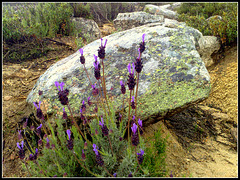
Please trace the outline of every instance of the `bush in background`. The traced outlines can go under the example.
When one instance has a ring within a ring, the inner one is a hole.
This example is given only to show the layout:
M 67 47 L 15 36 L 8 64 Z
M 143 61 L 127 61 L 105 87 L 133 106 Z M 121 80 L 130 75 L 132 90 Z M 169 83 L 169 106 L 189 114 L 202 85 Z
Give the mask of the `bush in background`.
M 193 27 L 197 29 L 205 35 L 209 35 L 216 36 L 220 37 L 223 45 L 229 45 L 237 40 L 237 3 L 182 3 L 180 7 L 177 11 L 179 15 L 179 21 L 184 21 L 189 26 Z M 218 16 L 222 16 L 221 20 Z M 211 16 L 215 16 L 211 18 L 210 19 Z

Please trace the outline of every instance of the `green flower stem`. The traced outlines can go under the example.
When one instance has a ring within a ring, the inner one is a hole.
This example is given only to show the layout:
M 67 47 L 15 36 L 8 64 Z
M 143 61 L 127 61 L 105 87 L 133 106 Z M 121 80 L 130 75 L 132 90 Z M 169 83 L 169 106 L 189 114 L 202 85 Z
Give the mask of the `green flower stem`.
M 25 160 L 23 158 L 23 161 L 25 165 L 30 177 L 32 177 L 32 176 L 29 170 Z M 5 168 L 6 168 L 6 167 L 5 166 Z
M 109 135 L 107 136 L 109 141 L 109 142 L 112 153 L 114 156 L 114 153 L 112 147 L 112 146 Z
M 85 64 L 83 64 L 85 71 L 91 85 L 92 87 L 92 84 L 88 74 L 87 70 L 85 66 Z
M 139 77 L 139 73 L 137 73 L 137 80 L 136 89 L 135 102 L 135 107 L 136 105 L 135 112 L 135 116 L 137 119 L 137 99 L 138 91 Z
M 104 73 L 104 65 L 103 60 L 102 58 L 102 63 L 103 69 L 102 67 L 103 74 L 103 78 L 102 76 L 103 81 L 103 85 L 105 86 L 103 86 L 105 98 L 106 99 L 106 103 L 108 107 L 109 110 L 108 99 L 107 101 L 106 91 L 106 87 Z
M 71 116 L 72 119 L 75 125 L 80 133 L 86 141 L 90 142 L 83 134 L 78 125 L 74 117 L 73 116 L 69 103 L 67 106 L 70 112 Z
M 130 134 L 129 124 L 130 120 L 130 108 L 131 100 L 131 96 L 132 90 L 130 90 L 130 94 L 129 103 L 129 107 L 128 120 L 128 140 L 129 142 Z
M 83 165 L 77 157 L 75 153 L 75 152 L 72 151 L 72 152 L 80 165 L 91 174 L 95 176 L 96 177 L 100 176 L 96 174 L 95 174 L 88 169 L 88 168 Z
M 113 175 L 109 173 L 109 172 L 103 164 L 103 166 L 104 168 L 107 173 L 112 177 L 113 177 Z

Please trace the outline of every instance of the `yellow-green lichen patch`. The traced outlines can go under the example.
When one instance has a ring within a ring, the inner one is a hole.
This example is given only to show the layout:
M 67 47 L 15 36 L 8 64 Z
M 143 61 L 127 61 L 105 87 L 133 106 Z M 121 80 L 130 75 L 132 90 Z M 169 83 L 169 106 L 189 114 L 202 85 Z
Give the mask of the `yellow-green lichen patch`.
M 208 97 L 210 90 L 210 84 L 208 83 L 204 84 L 204 85 L 198 82 L 194 83 L 195 82 L 178 82 L 172 83 L 169 81 L 164 81 L 160 83 L 152 83 L 152 84 L 148 91 L 143 96 L 139 97 L 139 103 L 142 103 L 139 107 L 140 116 L 144 119 L 153 114 L 163 115 L 167 113 L 169 110 L 178 108 L 184 106 L 184 105 L 195 101 L 201 99 Z

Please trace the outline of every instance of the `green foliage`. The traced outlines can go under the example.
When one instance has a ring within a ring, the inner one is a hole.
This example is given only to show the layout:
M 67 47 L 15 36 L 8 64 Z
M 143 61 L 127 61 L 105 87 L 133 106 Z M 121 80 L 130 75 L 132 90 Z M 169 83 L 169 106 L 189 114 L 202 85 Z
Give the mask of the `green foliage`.
M 154 133 L 154 137 L 151 137 L 146 141 L 150 142 L 150 146 L 146 148 L 146 154 L 144 158 L 144 161 L 142 165 L 143 168 L 146 168 L 147 172 L 152 176 L 150 177 L 162 177 L 166 176 L 166 166 L 165 162 L 166 154 L 167 138 L 162 138 L 161 128 L 156 132 Z
M 71 24 L 70 19 L 73 13 L 72 7 L 67 3 L 39 3 L 35 4 L 19 3 L 14 10 L 13 6 L 8 5 L 8 6 L 5 5 L 3 9 L 3 38 L 5 42 L 12 41 L 18 41 L 23 36 L 28 36 L 34 35 L 39 38 L 50 37 L 54 37 L 56 34 L 69 35 L 73 27 Z
M 90 5 L 89 3 L 71 3 L 69 4 L 73 7 L 74 13 L 74 17 L 81 17 L 89 19 L 93 19 L 93 15 L 91 14 Z
M 211 35 L 220 37 L 223 44 L 229 44 L 233 42 L 236 42 L 237 38 L 237 3 L 182 3 L 180 7 L 177 11 L 180 15 L 179 16 L 179 21 L 184 21 L 188 25 L 197 29 L 205 35 Z M 222 17 L 222 20 L 217 17 L 217 15 Z M 208 18 L 212 16 L 215 16 L 209 19 Z

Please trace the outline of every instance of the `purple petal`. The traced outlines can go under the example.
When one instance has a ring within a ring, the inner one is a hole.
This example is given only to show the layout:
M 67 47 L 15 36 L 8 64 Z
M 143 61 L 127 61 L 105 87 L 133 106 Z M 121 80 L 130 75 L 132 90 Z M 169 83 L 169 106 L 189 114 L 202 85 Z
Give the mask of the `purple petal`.
M 95 63 L 97 61 L 97 57 L 94 53 Z
M 144 153 L 144 151 L 141 149 L 140 151 L 142 156 Z
M 142 40 L 144 43 L 145 35 L 146 35 L 145 32 L 142 36 Z
M 59 86 L 59 82 L 57 81 L 56 80 L 55 85 L 59 91 L 61 90 L 57 87 Z
M 93 87 L 91 88 L 95 89 L 96 85 L 97 84 L 91 86 Z
M 63 106 L 63 112 L 65 112 L 65 108 Z
M 39 103 L 39 110 L 40 108 L 41 101 L 39 101 L 38 105 Z
M 80 107 L 80 112 L 82 115 L 82 109 Z
M 100 122 L 99 120 L 99 126 L 100 124 L 103 128 L 104 122 L 102 117 Z
M 139 119 L 138 122 L 139 126 L 142 127 L 142 120 Z
M 131 128 L 133 133 L 135 134 L 137 130 L 137 124 L 136 126 L 135 122 Z
M 69 128 L 67 131 L 66 131 L 69 138 L 70 141 L 71 136 L 71 132 Z
M 35 154 L 39 153 L 38 152 L 38 149 L 36 148 Z
M 134 120 L 135 118 L 134 114 L 132 119 Z
M 102 43 L 103 39 L 101 37 L 101 45 L 102 47 Z
M 127 67 L 129 72 L 130 74 L 131 72 L 131 64 L 129 63 Z
M 22 141 L 21 144 L 22 149 L 23 149 L 24 143 L 24 141 Z
M 42 125 L 41 123 L 38 128 L 37 126 L 37 129 L 39 129 L 43 126 Z
M 17 146 L 20 150 L 21 148 L 18 142 L 17 141 Z
M 47 137 L 46 139 L 47 143 L 49 143 L 49 139 Z
M 106 47 L 107 39 L 105 40 L 104 49 Z
M 18 133 L 21 134 L 22 130 L 18 130 Z
M 133 69 L 133 75 L 134 73 L 135 66 L 133 61 L 132 65 Z
M 90 101 L 90 97 L 88 97 L 88 101 Z
M 85 101 L 83 99 L 82 103 L 84 106 Z
M 141 51 L 140 53 L 140 48 L 138 48 L 139 54 L 138 58 L 140 61 Z
M 134 96 L 132 96 L 132 101 L 130 102 L 134 102 Z
M 120 85 L 123 86 L 124 85 L 123 81 L 120 81 Z
M 62 82 L 60 83 L 61 91 L 63 91 L 64 82 Z
M 38 109 L 38 107 L 36 103 L 37 102 L 33 102 L 34 106 Z
M 81 48 L 80 47 L 79 51 L 81 54 L 82 56 L 83 54 L 83 49 Z

